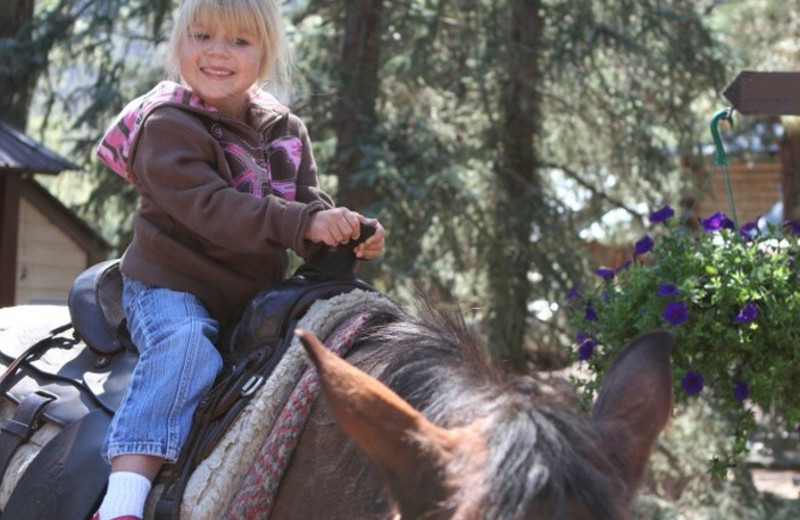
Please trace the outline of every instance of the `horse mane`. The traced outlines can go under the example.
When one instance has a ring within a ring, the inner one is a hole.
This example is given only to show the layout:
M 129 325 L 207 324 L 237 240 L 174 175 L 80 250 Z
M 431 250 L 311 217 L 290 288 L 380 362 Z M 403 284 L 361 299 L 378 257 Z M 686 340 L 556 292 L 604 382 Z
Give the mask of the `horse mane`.
M 577 501 L 599 518 L 622 518 L 617 499 L 624 494 L 624 486 L 609 460 L 605 458 L 586 422 L 579 419 L 562 403 L 542 392 L 537 378 L 509 373 L 493 360 L 459 312 L 445 313 L 423 299 L 414 317 L 401 310 L 375 313 L 365 327 L 365 331 L 356 341 L 353 348 L 369 353 L 356 364 L 386 384 L 434 423 L 444 427 L 463 426 L 480 417 L 492 417 L 495 424 L 489 441 L 490 455 L 483 492 L 487 506 L 486 517 L 507 520 L 525 519 L 533 503 L 546 507 L 550 518 L 565 518 L 567 501 Z

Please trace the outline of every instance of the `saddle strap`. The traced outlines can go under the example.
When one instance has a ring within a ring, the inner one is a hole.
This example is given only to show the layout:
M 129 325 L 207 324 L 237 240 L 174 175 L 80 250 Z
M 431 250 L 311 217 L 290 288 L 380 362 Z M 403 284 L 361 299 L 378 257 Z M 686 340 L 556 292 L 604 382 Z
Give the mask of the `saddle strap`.
M 47 405 L 54 400 L 55 396 L 43 391 L 38 391 L 25 397 L 16 409 L 12 417 L 5 422 L 0 428 L 0 481 L 1 483 L 9 463 L 12 457 L 20 445 L 24 444 L 39 427 L 39 420 Z
M 54 395 L 43 391 L 39 391 L 28 395 L 19 404 L 13 416 L 0 429 L 0 483 L 3 478 L 9 462 L 19 446 L 26 442 L 38 427 L 39 420 L 47 405 L 55 399 Z M 24 362 L 48 343 L 51 338 L 69 329 L 72 325 L 68 323 L 59 326 L 51 330 L 36 341 L 7 366 L 6 370 L 0 375 L 0 395 L 5 395 L 8 390 L 9 381 Z
M 0 394 L 5 394 L 8 389 L 8 381 L 18 369 L 21 364 L 25 362 L 28 358 L 39 350 L 44 346 L 48 344 L 49 340 L 67 330 L 71 328 L 71 323 L 66 323 L 55 328 L 43 335 L 8 365 L 6 369 L 0 376 Z
M 165 485 L 154 512 L 154 520 L 175 520 L 179 518 L 182 497 L 192 473 L 203 459 L 207 457 L 256 391 L 262 386 L 269 374 L 264 371 L 270 371 L 290 342 L 288 338 L 275 355 L 267 348 L 261 348 L 254 351 L 228 376 L 218 383 L 203 399 L 195 413 L 191 432 L 179 459 L 167 475 Z

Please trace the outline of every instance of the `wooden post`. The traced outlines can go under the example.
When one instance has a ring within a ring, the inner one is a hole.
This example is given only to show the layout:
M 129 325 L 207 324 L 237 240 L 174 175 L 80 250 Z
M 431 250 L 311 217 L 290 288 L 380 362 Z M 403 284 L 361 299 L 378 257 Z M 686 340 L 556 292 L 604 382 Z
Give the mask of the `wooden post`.
M 17 261 L 18 246 L 20 178 L 16 175 L 0 175 L 0 307 L 15 305 L 16 291 Z
M 784 129 L 784 135 L 780 145 L 779 155 L 781 162 L 781 173 L 783 209 L 783 219 L 800 221 L 800 120 L 796 117 L 783 117 L 781 119 Z

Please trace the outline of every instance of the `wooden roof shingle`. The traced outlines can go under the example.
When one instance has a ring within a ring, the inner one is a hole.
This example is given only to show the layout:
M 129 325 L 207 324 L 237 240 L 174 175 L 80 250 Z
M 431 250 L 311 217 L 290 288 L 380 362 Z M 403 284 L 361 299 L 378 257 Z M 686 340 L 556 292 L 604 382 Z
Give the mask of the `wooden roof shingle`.
M 19 130 L 5 123 L 0 122 L 0 174 L 19 174 L 28 173 L 57 174 L 65 170 L 78 170 L 80 167 L 55 153 L 27 136 Z

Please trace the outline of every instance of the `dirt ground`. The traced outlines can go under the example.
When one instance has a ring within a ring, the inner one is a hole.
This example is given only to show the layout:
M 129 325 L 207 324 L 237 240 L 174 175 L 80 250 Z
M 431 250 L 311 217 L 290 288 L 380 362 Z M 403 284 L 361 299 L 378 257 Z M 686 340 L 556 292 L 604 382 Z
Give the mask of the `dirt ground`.
M 774 470 L 759 468 L 755 468 L 751 470 L 755 486 L 759 491 L 772 493 L 777 496 L 789 499 L 798 499 L 800 496 L 800 472 L 794 471 L 788 471 Z

